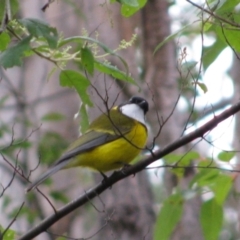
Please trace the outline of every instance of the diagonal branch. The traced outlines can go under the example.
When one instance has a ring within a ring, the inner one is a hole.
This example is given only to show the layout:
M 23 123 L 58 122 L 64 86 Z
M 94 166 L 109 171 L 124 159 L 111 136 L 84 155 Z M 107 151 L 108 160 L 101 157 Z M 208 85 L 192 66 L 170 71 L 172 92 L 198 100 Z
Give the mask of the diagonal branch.
M 220 21 L 228 24 L 235 27 L 239 28 L 240 26 L 239 24 L 228 20 L 228 19 L 222 17 L 213 13 L 213 11 L 211 11 L 203 7 L 202 7 L 199 5 L 190 0 L 185 0 L 189 3 L 201 10 L 206 13 L 208 13 L 208 14 L 216 19 L 220 20 Z
M 33 238 L 45 231 L 52 225 L 60 219 L 76 209 L 77 208 L 83 205 L 106 190 L 114 184 L 122 179 L 127 177 L 140 171 L 146 168 L 150 164 L 184 145 L 189 143 L 197 138 L 201 138 L 207 133 L 213 129 L 221 122 L 240 111 L 240 101 L 237 103 L 221 113 L 221 114 L 215 116 L 209 121 L 205 124 L 194 131 L 182 137 L 171 144 L 160 150 L 156 151 L 151 155 L 146 157 L 141 161 L 132 166 L 127 168 L 122 171 L 115 172 L 106 180 L 105 180 L 86 192 L 81 196 L 58 210 L 58 211 L 42 221 L 39 225 L 30 230 L 19 238 L 18 240 L 28 240 Z

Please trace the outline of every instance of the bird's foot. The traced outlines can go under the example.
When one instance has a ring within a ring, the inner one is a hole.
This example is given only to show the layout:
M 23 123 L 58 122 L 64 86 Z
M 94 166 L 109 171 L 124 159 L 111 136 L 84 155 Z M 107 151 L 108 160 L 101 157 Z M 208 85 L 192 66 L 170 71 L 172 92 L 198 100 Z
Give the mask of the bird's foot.
M 100 171 L 100 175 L 101 174 L 103 178 L 102 183 L 106 183 L 109 177 L 104 174 L 104 173 Z

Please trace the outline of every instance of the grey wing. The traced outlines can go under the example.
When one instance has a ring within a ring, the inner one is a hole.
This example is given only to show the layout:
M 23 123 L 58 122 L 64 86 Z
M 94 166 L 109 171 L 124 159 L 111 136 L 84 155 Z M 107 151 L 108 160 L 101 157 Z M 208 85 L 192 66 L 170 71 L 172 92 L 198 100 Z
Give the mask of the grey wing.
M 57 162 L 53 165 L 42 175 L 29 186 L 26 190 L 27 192 L 36 187 L 46 179 L 58 171 L 66 166 L 73 157 L 83 152 L 88 151 L 105 143 L 115 140 L 121 136 L 114 135 L 108 134 L 110 133 L 98 132 L 90 131 L 82 136 L 78 139 L 72 144 L 67 152 L 63 154 Z M 85 141 L 87 137 L 88 141 Z
M 110 142 L 119 138 L 119 136 L 108 134 L 110 133 L 95 132 L 94 134 L 94 138 L 91 138 L 90 136 L 90 140 L 84 143 L 78 142 L 78 140 L 77 140 L 72 144 L 73 146 L 70 146 L 69 150 L 65 153 L 62 156 L 53 166 L 55 166 L 61 163 L 66 161 L 68 164 L 68 161 L 66 160 L 70 159 L 83 152 L 88 151 L 99 146 L 108 142 Z M 89 135 L 93 132 L 88 132 L 90 133 L 86 135 Z M 76 148 L 74 145 L 76 144 Z

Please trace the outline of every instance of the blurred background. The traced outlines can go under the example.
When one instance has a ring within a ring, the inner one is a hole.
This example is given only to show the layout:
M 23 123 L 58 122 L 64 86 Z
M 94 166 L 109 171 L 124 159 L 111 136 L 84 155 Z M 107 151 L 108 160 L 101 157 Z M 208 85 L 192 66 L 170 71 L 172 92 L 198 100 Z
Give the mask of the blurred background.
M 93 103 L 93 107 L 86 107 L 90 121 L 107 109 L 102 98 L 106 98 L 109 106 L 116 105 L 136 95 L 146 98 L 151 106 L 147 118 L 149 129 L 148 147 L 156 149 L 162 148 L 199 127 L 232 104 L 239 100 L 239 61 L 237 45 L 233 39 L 238 39 L 235 35 L 231 38 L 230 31 L 237 32 L 237 26 L 230 26 L 216 15 L 238 25 L 239 3 L 229 4 L 225 1 L 194 1 L 197 6 L 188 1 L 149 0 L 145 5 L 145 1 L 140 1 L 144 6 L 131 16 L 125 18 L 127 11 L 123 1 L 112 3 L 100 0 L 65 0 L 53 1 L 44 12 L 42 8 L 46 2 L 34 0 L 19 1 L 15 19 L 33 18 L 43 20 L 52 27 L 56 28 L 60 37 L 86 36 L 100 41 L 123 58 L 128 65 L 128 70 L 137 85 L 118 80 L 110 75 L 97 72 L 87 76 L 93 86 L 88 88 L 88 93 Z M 189 239 L 193 240 L 210 239 L 240 239 L 239 228 L 239 197 L 240 185 L 238 172 L 230 172 L 238 169 L 240 143 L 239 114 L 223 122 L 205 136 L 182 148 L 167 157 L 154 163 L 146 170 L 119 182 L 92 201 L 68 215 L 52 226 L 49 232 L 40 234 L 36 239 L 147 239 Z M 1 140 L 0 181 L 2 190 L 0 190 L 0 222 L 3 230 L 15 219 L 10 227 L 19 237 L 55 211 L 46 199 L 37 190 L 26 194 L 25 189 L 28 183 L 19 172 L 32 181 L 47 169 L 61 154 L 66 147 L 81 134 L 80 124 L 81 116 L 79 112 L 82 103 L 75 89 L 61 87 L 59 81 L 59 72 L 65 68 L 82 71 L 81 67 L 73 61 L 66 61 L 66 66 L 60 66 L 46 58 L 34 54 L 24 59 L 22 65 L 9 68 L 0 67 L 0 132 Z M 39 187 L 56 208 L 60 207 L 83 194 L 102 179 L 101 175 L 85 169 L 71 169 L 59 172 Z M 110 55 L 105 59 L 122 71 L 126 71 L 125 65 L 114 55 Z M 179 208 L 171 207 L 171 196 L 178 196 Z M 209 220 L 217 223 L 212 235 L 208 233 Z M 210 203 L 216 198 L 216 212 L 208 212 Z M 164 164 L 180 163 L 181 168 L 163 168 Z M 166 236 L 162 236 L 164 221 L 168 227 Z M 100 49 L 96 54 L 100 59 L 105 53 Z M 207 169 L 211 165 L 218 169 Z M 123 40 L 125 41 L 124 47 L 120 47 Z M 147 150 L 142 154 L 150 154 Z M 71 48 L 78 48 L 77 44 Z

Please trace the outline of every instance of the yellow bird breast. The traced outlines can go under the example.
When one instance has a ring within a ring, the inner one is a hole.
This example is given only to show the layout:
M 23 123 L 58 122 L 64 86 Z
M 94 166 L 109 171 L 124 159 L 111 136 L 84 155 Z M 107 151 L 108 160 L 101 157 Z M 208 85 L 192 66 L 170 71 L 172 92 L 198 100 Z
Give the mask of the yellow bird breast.
M 136 123 L 130 132 L 123 137 L 118 138 L 118 139 L 108 143 L 95 148 L 94 149 L 81 154 L 75 157 L 72 162 L 67 167 L 79 166 L 88 167 L 99 171 L 104 172 L 120 168 L 129 163 L 138 155 L 145 146 L 147 139 L 147 130 L 145 126 L 139 122 L 135 121 Z

